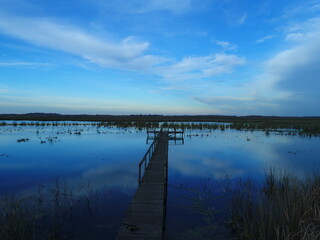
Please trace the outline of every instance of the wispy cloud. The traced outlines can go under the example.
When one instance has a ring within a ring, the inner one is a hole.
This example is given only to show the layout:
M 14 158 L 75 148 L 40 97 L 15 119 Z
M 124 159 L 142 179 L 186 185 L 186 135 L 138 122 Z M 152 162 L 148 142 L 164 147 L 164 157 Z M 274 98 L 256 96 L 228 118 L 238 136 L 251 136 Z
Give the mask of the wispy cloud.
M 215 96 L 213 97 L 194 97 L 194 99 L 202 102 L 210 104 L 212 103 L 221 104 L 223 102 L 225 103 L 229 101 L 235 102 L 239 102 L 252 101 L 255 99 L 251 97 L 245 97 L 227 96 Z
M 290 33 L 285 36 L 285 40 L 288 41 L 298 41 L 304 38 L 304 34 L 300 32 L 296 32 L 294 33 Z
M 237 49 L 237 45 L 235 44 L 229 43 L 231 42 L 217 40 L 213 40 L 213 42 L 220 46 L 225 50 L 228 51 L 232 51 Z
M 216 54 L 205 56 L 197 56 L 185 57 L 180 60 L 170 60 L 165 57 L 147 54 L 150 43 L 136 41 L 135 38 L 130 36 L 118 42 L 114 42 L 89 33 L 83 30 L 73 26 L 46 19 L 30 18 L 25 18 L 1 15 L 0 20 L 0 32 L 4 33 L 13 37 L 18 38 L 42 47 L 58 50 L 80 56 L 90 62 L 106 68 L 145 72 L 161 76 L 167 80 L 174 81 L 178 81 L 190 79 L 205 78 L 231 72 L 235 66 L 242 65 L 245 63 L 245 59 L 236 55 L 224 54 Z M 1 62 L 0 66 L 26 66 L 39 65 L 42 63 L 20 62 Z M 217 40 L 217 44 L 228 50 L 235 49 L 236 46 L 230 43 Z
M 178 103 L 173 102 L 169 105 L 157 104 L 146 101 L 140 102 L 133 99 L 129 99 L 125 100 L 119 97 L 119 99 L 95 98 L 76 97 L 52 96 L 44 96 L 35 92 L 27 96 L 19 94 L 6 96 L 0 95 L 0 112 L 12 113 L 12 109 L 15 109 L 15 113 L 22 113 L 39 111 L 42 112 L 54 112 L 78 114 L 88 113 L 91 114 L 121 114 L 125 113 L 130 114 L 196 114 L 204 114 L 203 110 L 192 106 L 179 105 Z
M 317 3 L 309 7 L 309 10 L 312 11 L 320 11 L 320 4 Z
M 295 19 L 299 19 L 300 21 L 307 18 L 315 17 L 319 16 L 320 9 L 320 5 L 318 0 L 306 0 L 302 2 L 304 3 L 299 2 L 293 3 L 286 6 L 283 12 L 280 16 L 275 17 L 270 21 L 275 22 L 280 22 L 284 20 L 288 20 L 291 22 Z
M 313 40 L 315 41 L 305 42 L 301 45 L 297 45 L 287 50 L 285 50 L 279 53 L 267 62 L 267 69 L 272 78 L 277 85 L 281 86 L 286 89 L 289 89 L 297 91 L 301 91 L 304 89 L 314 92 L 315 86 L 319 86 L 319 82 L 318 77 L 320 73 L 319 63 L 320 59 L 320 38 L 318 38 Z
M 80 56 L 90 61 L 90 62 L 98 64 L 104 67 L 109 67 L 113 68 L 134 70 L 152 66 L 163 61 L 163 58 L 143 54 L 149 47 L 149 42 L 139 42 L 130 36 L 118 42 L 114 42 L 89 33 L 78 28 L 70 25 L 58 23 L 47 19 L 31 18 L 26 18 L 1 15 L 0 18 L 0 32 L 29 42 L 42 47 L 59 50 Z
M 6 89 L 1 89 L 0 87 L 0 93 L 11 93 L 16 92 L 14 90 Z
M 197 57 L 185 57 L 180 61 L 167 66 L 163 66 L 156 68 L 156 72 L 160 75 L 162 75 L 166 80 L 175 82 L 176 81 L 182 81 L 192 79 L 196 80 L 197 79 L 206 78 L 218 75 L 232 72 L 233 68 L 237 66 L 245 64 L 246 61 L 245 58 L 239 57 L 235 55 L 225 54 L 215 54 L 213 55 Z
M 279 101 L 285 101 L 292 96 L 280 91 L 276 92 L 272 89 L 267 87 L 264 89 L 262 88 L 265 84 L 257 82 L 250 82 L 241 87 L 234 89 L 230 89 L 227 87 L 218 89 L 220 91 L 213 91 L 211 96 L 206 95 L 198 96 L 194 96 L 192 100 L 202 103 L 211 107 L 212 108 L 221 112 L 221 114 L 234 114 L 238 115 L 259 114 L 277 114 L 281 115 L 288 114 L 280 108 Z M 221 92 L 230 95 L 226 95 L 220 96 Z M 235 93 L 232 91 L 236 90 Z
M 264 37 L 263 37 L 260 39 L 256 40 L 256 43 L 262 43 L 275 37 L 272 35 L 268 35 Z
M 303 41 L 307 41 L 311 39 L 315 38 L 319 36 L 320 28 L 320 17 L 314 17 L 302 22 L 293 22 L 286 27 L 284 29 L 285 40 L 290 41 L 296 41 L 301 44 Z
M 320 103 L 319 93 L 320 83 L 318 76 L 320 76 L 320 70 L 319 66 L 320 58 L 320 18 L 310 18 L 303 22 L 291 24 L 286 28 L 285 41 L 292 40 L 292 45 L 286 49 L 280 51 L 264 63 L 264 73 L 257 77 L 256 80 L 252 85 L 256 93 L 259 100 L 266 102 L 268 98 L 273 99 L 273 103 L 278 105 L 280 113 L 290 115 L 298 112 L 303 115 L 319 115 L 320 111 L 318 107 Z
M 320 82 L 319 80 L 320 72 L 319 64 L 320 60 L 320 18 L 311 18 L 301 22 L 296 22 L 287 26 L 284 36 L 284 41 L 292 41 L 288 47 L 279 51 L 266 61 L 262 65 L 261 73 L 254 76 L 246 83 L 232 89 L 226 86 L 198 96 L 194 95 L 193 100 L 211 106 L 213 109 L 228 112 L 232 114 L 260 114 L 285 115 L 320 115 L 320 100 L 319 96 Z
M 157 92 L 164 91 L 183 91 L 187 89 L 188 88 L 186 88 L 182 86 L 167 86 L 165 87 L 160 87 L 158 91 L 157 89 Z
M 246 22 L 247 18 L 247 14 L 245 13 L 243 14 L 242 15 L 239 19 L 237 23 L 240 25 L 244 24 Z

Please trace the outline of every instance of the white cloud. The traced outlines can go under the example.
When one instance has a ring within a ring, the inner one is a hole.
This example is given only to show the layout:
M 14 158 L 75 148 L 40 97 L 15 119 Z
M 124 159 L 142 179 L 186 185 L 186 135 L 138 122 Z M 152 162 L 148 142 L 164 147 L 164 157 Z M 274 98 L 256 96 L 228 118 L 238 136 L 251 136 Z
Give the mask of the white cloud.
M 291 21 L 294 19 L 303 19 L 308 18 L 315 17 L 319 16 L 320 7 L 319 0 L 306 0 L 302 2 L 304 3 L 303 4 L 299 2 L 290 4 L 285 8 L 283 13 L 278 17 L 272 19 L 274 20 L 271 21 L 276 21 L 287 20 Z M 301 24 L 301 22 L 298 23 Z
M 219 89 L 219 93 L 213 89 L 211 96 L 208 94 L 194 97 L 194 100 L 211 106 L 211 108 L 228 111 L 232 114 L 256 114 L 279 115 L 298 115 L 302 116 L 307 115 L 313 115 L 315 116 L 320 114 L 320 99 L 319 95 L 320 83 L 319 79 L 320 73 L 320 69 L 319 65 L 320 59 L 320 33 L 319 37 L 305 38 L 304 41 L 299 42 L 287 49 L 279 52 L 263 64 L 262 73 L 253 77 L 249 82 L 238 87 L 234 92 L 227 88 Z
M 247 18 L 247 14 L 245 12 L 238 21 L 238 24 L 241 25 L 245 23 Z
M 137 42 L 133 37 L 129 37 L 119 42 L 113 42 L 88 33 L 78 28 L 69 25 L 56 23 L 45 19 L 21 18 L 19 17 L 0 15 L 0 31 L 11 36 L 22 39 L 36 45 L 43 47 L 59 50 L 80 56 L 92 62 L 100 65 L 104 67 L 116 68 L 134 70 L 139 69 L 162 62 L 164 59 L 154 56 L 145 56 L 143 55 L 149 46 L 149 42 Z
M 255 92 L 257 101 L 266 102 L 271 102 L 279 107 L 273 109 L 279 114 L 291 115 L 299 113 L 301 115 L 320 115 L 320 99 L 319 95 L 320 83 L 319 79 L 320 73 L 320 69 L 319 65 L 320 59 L 320 18 L 313 18 L 300 23 L 288 26 L 284 41 L 292 41 L 292 45 L 286 49 L 280 51 L 267 61 L 264 64 L 263 74 L 257 76 L 255 81 L 251 85 L 252 91 Z
M 239 26 L 244 25 L 247 19 L 247 13 L 241 13 L 238 9 L 236 10 L 231 7 L 231 9 L 229 5 L 225 6 L 223 2 L 222 4 L 222 6 L 223 12 L 225 16 L 227 21 L 232 27 Z M 222 2 L 224 1 L 220 1 Z
M 245 59 L 236 55 L 226 54 L 214 54 L 206 56 L 195 56 L 185 57 L 180 60 L 170 60 L 165 57 L 147 54 L 150 43 L 146 42 L 136 41 L 136 38 L 130 36 L 118 42 L 112 41 L 90 33 L 77 27 L 61 23 L 47 19 L 18 17 L 1 14 L 0 18 L 0 32 L 15 38 L 21 39 L 32 44 L 42 47 L 61 51 L 79 56 L 90 62 L 106 68 L 135 71 L 157 75 L 171 82 L 175 81 L 194 80 L 201 78 L 206 78 L 232 72 L 234 67 L 245 64 Z M 45 65 L 45 63 L 40 63 L 24 62 L 0 62 L 0 66 L 26 66 Z M 231 50 L 236 49 L 235 45 L 227 42 L 217 41 L 218 44 L 226 49 Z M 156 0 L 154 3 L 160 4 Z M 178 0 L 174 3 L 178 4 Z
M 284 95 L 284 93 L 276 93 L 269 85 L 255 79 L 256 80 L 235 87 L 225 86 L 218 86 L 214 87 L 211 91 L 201 95 L 195 95 L 192 99 L 196 101 L 207 105 L 216 110 L 218 110 L 223 114 L 249 115 L 253 114 L 274 114 L 278 113 L 281 114 L 281 112 L 277 112 L 278 105 L 278 101 L 283 99 L 287 99 L 288 96 Z
M 283 51 L 279 53 L 267 62 L 267 71 L 271 77 L 270 82 L 272 78 L 275 83 L 282 88 L 297 91 L 307 90 L 310 91 L 314 91 L 314 87 L 319 85 L 319 81 L 318 77 L 320 73 L 319 60 L 320 62 L 320 37 L 312 41 L 306 42 L 303 44 L 295 46 L 287 50 Z
M 228 96 L 215 96 L 213 97 L 194 97 L 194 99 L 204 102 L 209 103 L 218 103 L 230 101 L 241 102 L 252 101 L 255 99 L 251 97 L 246 97 Z
M 268 35 L 260 39 L 256 40 L 256 43 L 262 43 L 273 38 L 273 35 Z
M 313 5 L 310 7 L 309 8 L 310 11 L 319 11 L 320 9 L 320 4 L 317 4 Z
M 220 46 L 225 50 L 228 51 L 232 51 L 237 49 L 237 46 L 234 44 L 230 43 L 226 41 L 213 40 L 213 42 Z
M 231 88 L 227 86 L 215 88 L 205 94 L 199 95 L 194 95 L 193 99 L 198 102 L 211 106 L 215 110 L 220 110 L 230 114 L 246 114 L 295 115 L 320 115 L 320 99 L 319 95 L 320 83 L 319 79 L 320 73 L 320 18 L 315 19 L 313 18 L 303 22 L 294 24 L 294 29 L 291 24 L 286 30 L 285 39 L 293 42 L 285 49 L 279 51 L 268 60 L 263 63 L 259 74 L 255 75 L 246 83 L 244 83 L 240 86 Z
M 182 81 L 192 79 L 196 80 L 197 79 L 206 78 L 218 75 L 232 72 L 233 68 L 237 66 L 245 64 L 245 59 L 241 57 L 235 55 L 221 54 L 215 54 L 213 55 L 197 57 L 185 57 L 179 62 L 169 65 L 156 68 L 156 72 L 161 75 L 167 80 L 173 82 L 178 81 Z
M 307 35 L 311 36 L 317 33 L 318 33 L 320 26 L 320 17 L 312 17 L 314 18 L 310 18 L 303 22 L 294 22 L 284 28 L 285 33 L 287 34 L 299 32 L 309 34 Z
M 124 89 L 117 97 L 109 97 L 108 93 L 105 97 L 79 97 L 67 96 L 62 94 L 56 95 L 51 95 L 41 91 L 32 90 L 32 91 L 15 89 L 9 90 L 3 87 L 4 92 L 1 92 L 1 85 L 0 87 L 0 93 L 9 93 L 7 94 L 0 94 L 0 112 L 5 113 L 12 113 L 13 108 L 16 113 L 37 112 L 56 112 L 64 114 L 81 114 L 85 113 L 90 114 L 172 114 L 205 114 L 205 111 L 194 106 L 187 105 L 183 105 L 177 102 L 165 101 L 158 102 L 151 99 L 150 101 L 140 100 L 133 98 L 123 99 L 122 94 L 129 95 L 131 94 Z
M 0 93 L 13 93 L 14 91 L 15 90 L 3 89 L 0 88 Z
M 285 36 L 285 40 L 288 41 L 298 41 L 304 38 L 304 34 L 300 32 L 295 32 L 297 33 L 290 33 Z
M 319 61 L 320 59 L 320 18 L 313 18 L 299 24 L 294 24 L 294 27 L 289 27 L 286 35 L 285 36 L 285 40 L 294 42 L 293 46 L 280 52 L 268 61 L 266 63 L 266 67 L 267 71 L 272 77 L 276 83 L 287 82 L 289 83 L 287 88 L 298 90 L 302 88 L 296 88 L 296 83 L 306 84 L 306 81 L 313 79 L 313 83 L 319 82 L 317 79 L 319 75 L 314 73 L 320 73 Z M 297 33 L 296 29 L 302 30 Z
M 287 28 L 286 26 L 284 33 L 285 33 L 284 40 L 292 42 L 296 42 L 296 44 L 304 45 L 304 41 L 307 45 L 311 43 L 309 42 L 314 40 L 312 39 L 316 39 L 319 38 L 320 30 L 320 17 L 314 17 L 316 18 L 311 18 L 307 20 L 304 22 L 297 22 L 290 24 Z

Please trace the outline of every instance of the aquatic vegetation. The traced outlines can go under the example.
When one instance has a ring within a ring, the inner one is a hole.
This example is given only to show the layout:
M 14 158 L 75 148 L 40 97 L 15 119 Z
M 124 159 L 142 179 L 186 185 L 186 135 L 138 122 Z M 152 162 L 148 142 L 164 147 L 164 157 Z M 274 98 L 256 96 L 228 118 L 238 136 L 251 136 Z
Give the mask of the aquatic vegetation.
M 205 237 L 212 239 L 267 240 L 315 240 L 320 239 L 320 175 L 315 173 L 304 178 L 299 178 L 292 174 L 271 170 L 266 175 L 263 182 L 258 182 L 249 178 L 245 179 L 231 179 L 227 176 L 226 178 L 219 180 L 204 179 L 198 187 L 183 186 L 185 185 L 174 186 L 183 193 L 177 201 L 181 207 L 188 211 L 194 212 L 201 215 L 203 223 L 198 227 L 189 229 L 181 235 L 185 239 L 201 239 Z M 233 234 L 226 229 L 233 230 Z M 206 229 L 205 234 L 202 232 Z
M 17 142 L 19 143 L 24 142 L 28 142 L 29 140 L 29 138 L 20 138 L 22 139 L 18 139 Z
M 74 237 L 73 226 L 79 224 L 77 220 L 84 212 L 92 219 L 98 212 L 97 207 L 101 197 L 96 190 L 95 192 L 90 184 L 79 183 L 76 187 L 71 187 L 68 183 L 57 178 L 55 182 L 49 186 L 39 186 L 37 191 L 28 196 L 21 196 L 14 194 L 4 196 L 0 198 L 0 239 L 14 240 L 49 239 L 70 239 Z
M 296 164 L 293 168 L 303 171 L 300 167 L 310 166 L 312 161 L 317 161 L 319 140 L 315 137 L 311 139 L 305 137 L 318 135 L 314 133 L 305 133 L 303 126 L 308 127 L 316 123 L 315 119 L 295 125 L 289 123 L 285 124 L 268 121 L 264 125 L 263 120 L 236 122 L 148 122 L 138 121 L 83 122 L 57 121 L 32 122 L 28 121 L 14 121 L 0 122 L 0 131 L 4 133 L 4 142 L 9 146 L 0 155 L 2 165 L 8 165 L 19 161 L 27 163 L 22 154 L 16 155 L 19 151 L 28 153 L 31 149 L 36 149 L 29 156 L 36 155 L 38 148 L 41 156 L 37 162 L 41 164 L 47 161 L 55 168 L 54 155 L 46 157 L 46 153 L 62 151 L 68 146 L 72 153 L 73 149 L 78 149 L 86 143 L 92 152 L 88 151 L 83 154 L 78 154 L 74 151 L 76 158 L 81 159 L 70 166 L 82 166 L 78 163 L 94 162 L 93 166 L 99 170 L 100 165 L 112 166 L 108 162 L 113 159 L 111 151 L 119 146 L 123 140 L 130 140 L 134 149 L 141 145 L 135 145 L 137 137 L 143 140 L 146 130 L 163 126 L 173 129 L 184 129 L 185 136 L 196 139 L 187 139 L 185 147 L 176 155 L 183 160 L 179 165 L 184 167 L 175 169 L 179 161 L 173 158 L 171 168 L 177 171 L 187 171 L 176 177 L 176 174 L 170 179 L 175 185 L 180 179 L 183 184 L 192 184 L 198 179 L 198 175 L 192 175 L 196 171 L 208 173 L 211 177 L 221 175 L 210 175 L 211 172 L 226 171 L 238 168 L 244 172 L 241 176 L 245 176 L 251 170 L 260 170 L 260 160 L 272 160 L 273 154 L 270 158 L 268 148 L 273 149 L 280 163 L 284 159 L 285 166 Z M 88 219 L 95 214 L 95 199 L 95 194 L 91 194 L 89 198 L 80 198 L 78 205 L 79 195 L 71 188 L 69 205 L 57 204 L 69 214 L 59 213 L 60 208 L 54 209 L 55 196 L 62 196 L 63 190 L 49 192 L 45 190 L 44 196 L 35 201 L 35 196 L 17 196 L 1 200 L 1 205 L 6 208 L 7 216 L 12 216 L 12 226 L 17 226 L 15 234 L 27 236 L 31 232 L 44 236 L 43 239 L 59 239 L 59 236 L 72 236 L 71 229 L 81 232 L 82 228 L 74 227 L 77 209 L 86 209 Z M 226 226 L 223 220 L 229 219 L 232 203 L 230 195 L 234 196 L 234 203 L 236 203 L 237 192 L 240 187 L 222 189 L 218 186 L 210 187 L 210 182 L 205 182 L 203 188 L 197 189 L 188 196 L 192 202 L 185 211 L 191 210 L 197 216 L 191 226 L 183 220 L 185 212 L 175 218 L 189 226 L 182 239 L 198 239 L 206 239 L 210 239 L 209 233 L 216 234 Z M 242 192 L 242 197 L 248 200 L 246 204 L 238 204 L 254 211 L 243 211 L 247 219 L 256 213 L 253 207 L 261 197 L 259 195 L 263 186 L 255 182 L 249 183 L 242 179 L 242 189 L 247 189 L 247 195 Z M 230 222 L 240 237 L 243 221 L 233 217 Z M 3 175 L 3 189 L 14 191 L 14 184 Z M 101 175 L 111 174 L 115 171 L 122 171 L 123 166 L 119 163 L 119 168 L 101 171 Z M 30 143 L 17 144 L 16 140 L 21 137 L 30 139 Z M 110 217 L 110 209 L 117 209 L 108 205 L 103 214 Z M 124 154 L 117 162 L 121 162 L 125 158 L 139 159 Z M 95 143 L 100 143 L 107 139 L 103 147 L 93 147 Z M 23 230 L 16 222 L 19 215 L 21 226 L 27 226 L 27 230 Z M 247 159 L 244 166 L 231 164 L 238 161 L 242 165 L 242 159 Z M 313 230 L 315 225 L 303 225 L 309 231 Z M 108 225 L 113 225 L 117 229 L 117 221 L 110 220 Z M 59 164 L 68 159 L 61 157 L 57 163 Z M 188 159 L 190 153 L 189 148 L 194 145 L 193 152 Z M 52 173 L 44 168 L 43 175 Z M 32 212 L 34 208 L 38 210 L 34 216 Z M 9 201 L 15 202 L 10 208 Z M 67 158 L 72 159 L 72 155 L 67 154 Z M 62 168 L 67 168 L 66 164 L 61 164 Z M 37 207 L 40 202 L 45 207 Z M 284 234 L 280 228 L 278 235 Z M 60 173 L 58 168 L 53 174 Z M 11 154 L 9 158 L 2 154 Z M 304 158 L 310 160 L 304 164 Z M 241 155 L 243 146 L 244 151 L 248 151 Z M 102 228 L 108 224 L 100 224 Z M 31 220 L 24 218 L 28 215 Z M 1 221 L 0 225 L 7 226 Z M 255 158 L 259 161 L 250 161 Z M 297 125 L 296 129 L 290 128 Z M 91 176 L 96 176 L 94 171 Z M 113 144 L 113 138 L 117 144 Z M 43 181 L 41 177 L 38 183 Z M 113 218 L 118 217 L 114 213 Z M 281 135 L 290 137 L 279 137 Z M 222 218 L 222 214 L 227 217 Z M 227 229 L 223 234 L 227 234 Z M 228 159 L 237 159 L 232 161 Z
M 111 128 L 128 129 L 133 128 L 139 131 L 149 129 L 161 128 L 191 130 L 206 130 L 213 131 L 218 130 L 223 131 L 227 129 L 255 131 L 264 131 L 267 136 L 271 133 L 277 133 L 281 135 L 298 135 L 303 137 L 320 136 L 320 119 L 317 117 L 271 117 L 251 116 L 245 117 L 223 116 L 151 116 L 147 115 L 113 116 L 85 116 L 77 115 L 73 116 L 63 115 L 52 117 L 45 115 L 43 116 L 29 115 L 23 119 L 23 115 L 11 116 L 4 115 L 0 115 L 0 119 L 15 120 L 10 122 L 2 121 L 0 127 L 11 126 L 15 128 L 29 126 L 34 127 L 46 127 L 50 126 L 55 127 L 74 127 L 79 126 L 84 127 L 88 127 L 92 126 L 97 127 L 97 133 L 102 132 L 100 128 Z M 69 134 L 81 134 L 81 131 L 74 131 Z M 20 121 L 28 119 L 28 121 Z
M 259 186 L 250 180 L 241 181 L 238 187 L 233 193 L 231 206 L 232 214 L 231 224 L 240 239 L 279 240 L 295 240 L 320 239 L 320 176 L 317 174 L 302 179 L 287 173 L 276 173 L 273 170 L 268 173 L 262 186 Z

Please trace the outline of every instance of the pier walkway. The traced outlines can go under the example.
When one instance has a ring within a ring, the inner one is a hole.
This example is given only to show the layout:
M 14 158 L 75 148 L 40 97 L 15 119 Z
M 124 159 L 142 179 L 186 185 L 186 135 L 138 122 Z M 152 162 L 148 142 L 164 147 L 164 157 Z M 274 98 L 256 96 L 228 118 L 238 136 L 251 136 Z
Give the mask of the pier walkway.
M 169 133 L 165 131 L 159 131 L 151 145 L 139 164 L 139 186 L 127 211 L 117 236 L 116 240 L 121 240 L 125 239 L 132 240 L 137 239 L 141 240 L 145 239 L 152 240 L 162 240 L 164 235 L 166 216 L 167 187 L 168 173 L 168 147 Z

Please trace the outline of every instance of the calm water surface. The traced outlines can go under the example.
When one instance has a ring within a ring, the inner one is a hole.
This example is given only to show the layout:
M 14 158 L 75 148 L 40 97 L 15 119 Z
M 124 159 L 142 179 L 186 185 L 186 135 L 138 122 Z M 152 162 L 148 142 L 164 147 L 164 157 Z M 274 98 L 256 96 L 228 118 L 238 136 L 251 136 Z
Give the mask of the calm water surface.
M 168 239 L 213 239 L 207 234 L 211 232 L 222 237 L 214 239 L 227 239 L 223 234 L 223 228 L 221 224 L 227 220 L 228 216 L 227 206 L 229 202 L 227 196 L 224 197 L 224 193 L 229 184 L 236 182 L 241 178 L 250 178 L 260 183 L 270 168 L 291 172 L 302 177 L 316 170 L 320 170 L 320 138 L 307 138 L 271 133 L 268 137 L 263 131 L 254 131 L 256 132 L 231 130 L 219 131 L 195 131 L 188 133 L 184 145 L 170 145 L 169 150 L 169 182 L 168 221 Z M 213 219 L 208 219 L 208 215 L 213 216 Z
M 134 129 L 100 128 L 89 126 L 49 126 L 45 127 L 27 126 L 1 126 L 0 131 L 0 195 L 15 193 L 25 196 L 33 194 L 39 185 L 52 185 L 57 179 L 63 179 L 71 186 L 87 183 L 93 189 L 100 193 L 108 193 L 103 200 L 99 202 L 95 216 L 88 217 L 81 213 L 76 215 L 87 223 L 80 228 L 75 229 L 77 239 L 88 239 L 87 231 L 96 239 L 114 239 L 125 211 L 137 187 L 137 181 L 138 163 L 147 149 L 145 131 L 138 131 Z M 187 131 L 183 145 L 171 143 L 169 147 L 169 179 L 167 221 L 167 231 L 168 239 L 193 239 L 206 238 L 201 234 L 208 233 L 208 227 L 214 222 L 219 224 L 226 215 L 225 211 L 217 211 L 226 207 L 227 201 L 219 200 L 213 193 L 220 191 L 225 184 L 241 177 L 245 178 L 250 177 L 258 181 L 263 180 L 264 173 L 271 167 L 282 169 L 302 176 L 315 169 L 319 169 L 320 141 L 319 137 L 307 138 L 271 133 L 267 136 L 264 132 L 237 131 L 233 130 L 219 131 Z M 214 212 L 215 220 L 209 219 L 207 212 Z M 25 142 L 17 142 L 18 139 L 30 139 Z

